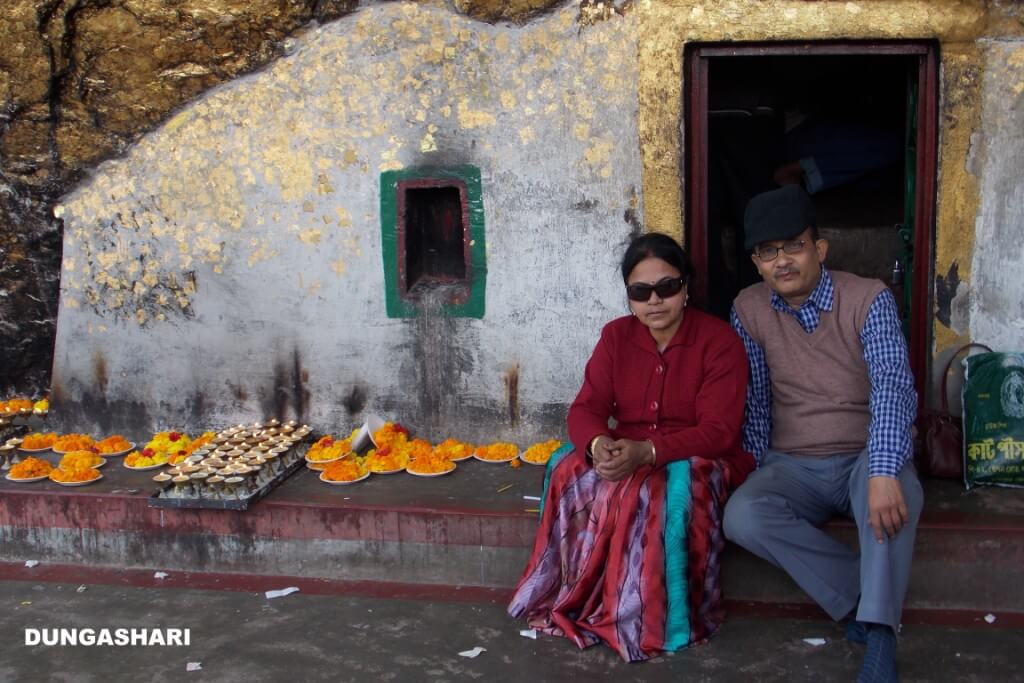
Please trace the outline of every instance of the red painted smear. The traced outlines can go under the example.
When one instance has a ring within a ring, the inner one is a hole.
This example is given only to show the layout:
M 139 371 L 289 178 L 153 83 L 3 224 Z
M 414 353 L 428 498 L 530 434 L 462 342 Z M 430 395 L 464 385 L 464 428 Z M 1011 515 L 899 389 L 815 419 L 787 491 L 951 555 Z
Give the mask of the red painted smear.
M 275 539 L 316 539 L 402 541 L 422 543 L 508 547 L 530 547 L 538 520 L 535 514 L 448 509 L 378 507 L 366 505 L 331 505 L 319 503 L 263 502 L 246 512 L 150 508 L 142 497 L 95 494 L 69 494 L 61 492 L 6 492 L 0 500 L 0 526 L 15 528 L 88 528 L 93 530 L 177 535 L 193 533 L 220 534 Z

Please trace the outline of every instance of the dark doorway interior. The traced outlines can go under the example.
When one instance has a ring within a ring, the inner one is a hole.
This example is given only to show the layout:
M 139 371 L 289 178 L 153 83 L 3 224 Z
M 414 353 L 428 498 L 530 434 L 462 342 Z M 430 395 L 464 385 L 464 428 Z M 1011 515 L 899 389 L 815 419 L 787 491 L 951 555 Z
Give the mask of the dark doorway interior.
M 464 245 L 467 229 L 464 220 L 462 201 L 459 188 L 454 186 L 407 188 L 405 199 L 405 246 L 407 289 L 411 293 L 419 283 L 463 281 L 466 277 L 466 266 Z
M 910 229 L 900 230 L 912 217 L 914 158 L 913 106 L 918 64 L 916 55 L 805 55 L 711 56 L 707 61 L 707 206 L 706 211 L 707 291 L 705 304 L 710 311 L 725 318 L 739 289 L 760 280 L 743 245 L 742 211 L 751 196 L 787 183 L 803 183 L 813 195 L 821 236 L 829 241 L 828 267 L 880 279 L 901 289 L 902 277 L 893 278 L 894 268 L 904 271 L 911 266 Z

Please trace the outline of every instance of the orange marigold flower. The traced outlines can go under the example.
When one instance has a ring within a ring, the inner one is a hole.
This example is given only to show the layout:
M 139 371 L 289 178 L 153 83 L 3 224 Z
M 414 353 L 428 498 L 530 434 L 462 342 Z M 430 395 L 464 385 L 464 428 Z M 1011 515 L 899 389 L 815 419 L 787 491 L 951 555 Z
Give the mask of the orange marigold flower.
M 443 454 L 434 450 L 428 453 L 420 454 L 407 465 L 407 471 L 418 474 L 436 474 L 448 472 L 455 469 L 456 464 Z
M 530 446 L 523 454 L 523 459 L 529 462 L 537 464 L 546 464 L 554 452 L 561 447 L 562 442 L 557 440 L 550 440 Z
M 517 468 L 521 467 L 522 463 L 518 458 L 511 460 L 509 464 L 511 468 Z
M 12 479 L 25 479 L 48 475 L 53 468 L 48 461 L 39 458 L 29 457 L 10 468 L 9 475 Z
M 85 450 L 78 450 L 65 454 L 62 458 L 59 465 L 59 469 L 73 470 L 83 468 L 94 468 L 102 464 L 102 458 L 97 454 L 91 451 Z
M 32 410 L 33 403 L 30 399 L 18 397 L 19 398 L 13 398 L 5 402 L 0 401 L 0 413 L 11 413 L 18 412 L 22 410 Z
M 390 422 L 386 422 L 380 429 L 373 433 L 372 438 L 374 444 L 379 448 L 391 446 L 397 443 L 402 443 L 407 442 L 408 430 L 399 424 Z
M 484 460 L 497 461 L 502 462 L 510 460 L 518 455 L 519 449 L 517 445 L 511 443 L 501 442 L 479 446 L 475 452 L 476 456 Z
M 332 481 L 353 481 L 361 477 L 366 474 L 366 467 L 354 457 L 347 457 L 327 465 L 323 471 L 323 478 Z
M 122 452 L 132 447 L 130 443 L 122 435 L 116 434 L 100 441 L 95 444 L 100 454 L 115 453 Z
M 101 475 L 99 471 L 93 468 L 83 467 L 84 468 L 65 469 L 63 468 L 50 470 L 49 477 L 52 481 L 68 483 L 75 482 L 83 482 L 98 479 Z
M 59 436 L 55 432 L 45 433 L 40 433 L 36 432 L 25 437 L 21 446 L 26 449 L 34 449 L 51 448 Z
M 58 437 L 55 441 L 52 446 L 55 450 L 66 452 L 82 450 L 86 450 L 93 446 L 96 442 L 90 436 L 82 434 L 68 434 Z
M 386 447 L 370 450 L 363 461 L 371 472 L 390 472 L 405 469 L 409 462 L 409 455 L 402 450 L 396 451 Z

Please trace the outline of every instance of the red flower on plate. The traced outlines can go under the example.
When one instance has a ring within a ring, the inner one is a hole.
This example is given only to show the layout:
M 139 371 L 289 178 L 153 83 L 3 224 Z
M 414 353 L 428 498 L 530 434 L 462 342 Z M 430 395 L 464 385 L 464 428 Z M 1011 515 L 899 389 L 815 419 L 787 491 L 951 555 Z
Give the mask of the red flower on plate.
M 181 434 L 175 431 L 173 431 L 169 433 L 168 437 L 170 441 L 175 442 L 181 439 Z

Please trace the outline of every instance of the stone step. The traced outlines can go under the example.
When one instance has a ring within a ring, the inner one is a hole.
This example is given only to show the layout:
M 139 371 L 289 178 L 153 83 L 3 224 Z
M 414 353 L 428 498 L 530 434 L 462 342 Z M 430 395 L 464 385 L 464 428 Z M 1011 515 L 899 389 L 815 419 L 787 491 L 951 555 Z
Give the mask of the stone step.
M 6 561 L 33 559 L 60 564 L 291 577 L 342 581 L 508 590 L 515 584 L 530 552 L 537 523 L 536 502 L 523 497 L 540 495 L 542 468 L 519 468 L 470 461 L 450 476 L 427 480 L 402 474 L 374 477 L 355 486 L 330 487 L 316 480 L 316 474 L 303 470 L 247 512 L 148 508 L 149 476 L 108 464 L 103 482 L 72 490 L 48 482 L 26 485 L 0 481 L 0 539 Z M 927 482 L 926 506 L 919 529 L 907 610 L 962 610 L 1024 613 L 1024 593 L 1013 585 L 1024 557 L 1024 498 L 1017 490 L 978 489 L 965 493 L 953 482 Z M 723 565 L 725 595 L 733 602 L 806 606 L 807 598 L 784 574 L 739 548 L 729 546 Z M 850 522 L 834 521 L 827 528 L 839 537 L 855 543 Z

